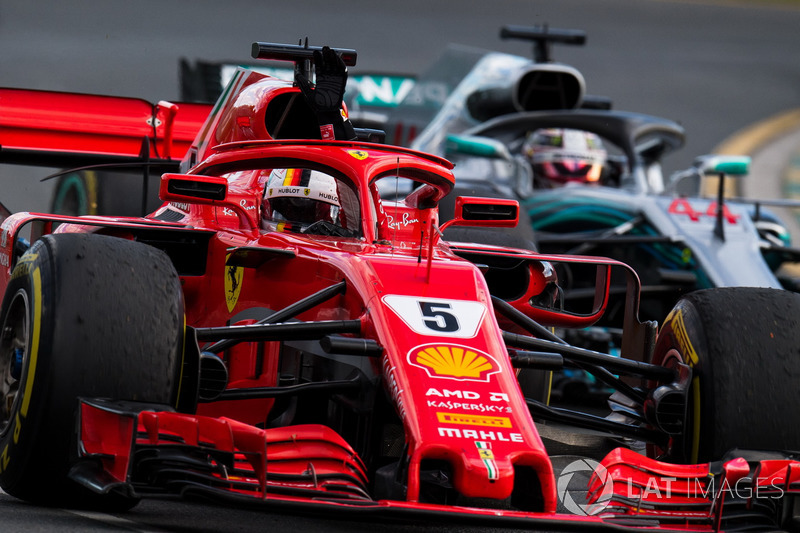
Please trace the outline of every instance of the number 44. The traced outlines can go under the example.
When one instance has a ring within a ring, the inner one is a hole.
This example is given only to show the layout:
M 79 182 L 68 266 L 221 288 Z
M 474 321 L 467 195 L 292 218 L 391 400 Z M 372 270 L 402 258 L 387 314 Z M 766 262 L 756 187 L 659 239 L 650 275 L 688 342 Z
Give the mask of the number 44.
M 698 222 L 701 216 L 717 217 L 717 202 L 711 202 L 705 212 L 695 210 L 687 199 L 683 198 L 676 198 L 671 204 L 668 210 L 669 214 L 685 215 L 689 216 L 691 221 Z M 728 209 L 727 205 L 722 206 L 723 215 L 729 224 L 736 224 L 740 216 L 732 214 Z

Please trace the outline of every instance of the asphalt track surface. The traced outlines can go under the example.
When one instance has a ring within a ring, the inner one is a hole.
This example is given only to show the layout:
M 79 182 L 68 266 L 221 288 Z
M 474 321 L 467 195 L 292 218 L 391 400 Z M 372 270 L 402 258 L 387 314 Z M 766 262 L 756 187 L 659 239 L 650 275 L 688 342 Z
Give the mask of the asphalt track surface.
M 51 2 L 4 0 L 0 5 L 0 86 L 133 96 L 152 101 L 178 99 L 178 59 L 248 60 L 251 41 L 292 42 L 307 36 L 312 44 L 356 48 L 359 53 L 357 68 L 415 73 L 424 68 L 446 44 L 454 42 L 523 55 L 531 53 L 528 43 L 499 40 L 499 26 L 508 23 L 582 29 L 588 33 L 587 47 L 556 47 L 555 58 L 582 71 L 590 94 L 611 96 L 615 108 L 668 117 L 683 124 L 689 136 L 686 147 L 666 161 L 668 171 L 687 167 L 693 158 L 744 136 L 747 151 L 769 154 L 768 174 L 749 178 L 772 183 L 800 167 L 793 140 L 776 155 L 767 151 L 800 127 L 792 112 L 800 106 L 800 4 L 767 5 L 763 2 L 627 0 L 406 0 L 389 3 L 363 0 L 340 2 L 309 0 L 288 2 L 243 0 L 82 0 Z M 0 492 L 0 532 L 64 531 L 208 532 L 235 531 L 371 531 L 488 531 L 460 526 L 365 523 L 235 509 L 192 502 L 148 501 L 120 516 L 33 507 Z M 47 209 L 49 189 L 22 169 L 0 166 L 0 200 L 14 211 Z M 756 138 L 752 125 L 770 123 L 765 136 Z

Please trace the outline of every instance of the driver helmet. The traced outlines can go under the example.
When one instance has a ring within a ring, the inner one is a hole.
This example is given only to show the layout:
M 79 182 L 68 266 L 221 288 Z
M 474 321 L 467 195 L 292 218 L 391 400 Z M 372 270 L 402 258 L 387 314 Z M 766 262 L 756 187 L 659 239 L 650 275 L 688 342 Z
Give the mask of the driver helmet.
M 600 137 L 593 133 L 581 130 L 548 128 L 534 131 L 527 136 L 522 148 L 523 153 L 531 164 L 534 176 L 535 186 L 555 187 L 571 183 L 600 184 L 607 158 L 607 152 Z
M 321 220 L 337 224 L 340 206 L 335 178 L 322 172 L 309 169 L 293 169 L 274 169 L 267 180 L 262 207 L 262 222 L 286 222 L 299 225 L 298 231 L 309 225 Z

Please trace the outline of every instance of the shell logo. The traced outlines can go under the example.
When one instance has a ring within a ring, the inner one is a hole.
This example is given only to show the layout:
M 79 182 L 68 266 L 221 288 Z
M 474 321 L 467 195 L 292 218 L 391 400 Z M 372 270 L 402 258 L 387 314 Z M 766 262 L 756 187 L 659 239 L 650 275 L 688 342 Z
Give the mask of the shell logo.
M 425 370 L 431 378 L 444 378 L 468 381 L 474 381 L 489 382 L 489 376 L 500 371 L 500 367 L 494 358 L 488 354 L 473 348 L 451 344 L 429 344 L 415 347 L 408 353 L 408 362 L 412 365 Z

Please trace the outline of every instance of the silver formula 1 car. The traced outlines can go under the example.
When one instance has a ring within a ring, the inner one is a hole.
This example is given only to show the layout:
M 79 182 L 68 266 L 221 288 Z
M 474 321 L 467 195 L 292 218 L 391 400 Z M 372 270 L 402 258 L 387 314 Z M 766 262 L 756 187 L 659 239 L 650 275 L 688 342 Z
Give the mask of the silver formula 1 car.
M 657 318 L 669 310 L 681 294 L 701 288 L 743 286 L 797 289 L 796 278 L 786 266 L 800 259 L 800 251 L 792 247 L 790 233 L 770 208 L 793 206 L 791 201 L 735 198 L 735 180 L 749 173 L 749 157 L 707 155 L 698 158 L 692 168 L 664 177 L 662 158 L 684 145 L 685 131 L 674 121 L 641 113 L 612 110 L 609 100 L 585 95 L 585 80 L 577 70 L 551 61 L 546 48 L 551 42 L 579 42 L 572 31 L 512 27 L 503 29 L 503 36 L 534 40 L 538 49 L 536 61 L 500 53 L 450 48 L 430 72 L 416 80 L 416 86 L 389 121 L 387 131 L 407 131 L 403 121 L 424 115 L 429 121 L 409 143 L 413 148 L 444 155 L 454 162 L 458 191 L 519 198 L 534 234 L 532 238 L 540 251 L 611 256 L 633 265 L 643 282 L 642 311 L 647 318 Z M 445 100 L 424 97 L 445 82 L 451 89 Z M 594 177 L 581 174 L 592 170 Z

